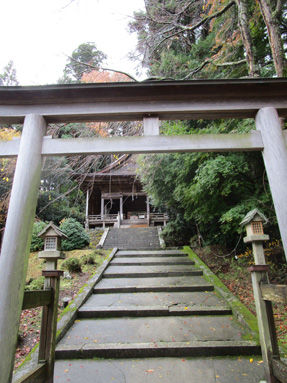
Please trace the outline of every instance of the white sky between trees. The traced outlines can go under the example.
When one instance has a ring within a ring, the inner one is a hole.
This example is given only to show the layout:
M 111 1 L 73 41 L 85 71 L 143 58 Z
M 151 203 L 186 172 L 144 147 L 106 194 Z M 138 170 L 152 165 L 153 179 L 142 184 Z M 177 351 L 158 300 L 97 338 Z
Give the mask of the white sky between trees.
M 2 0 L 0 4 L 1 18 L 0 29 L 1 41 L 0 74 L 9 60 L 13 60 L 17 73 L 17 79 L 21 85 L 36 85 L 55 84 L 62 75 L 67 58 L 81 43 L 94 42 L 98 49 L 104 52 L 108 57 L 105 65 L 109 68 L 123 70 L 139 78 L 141 77 L 135 73 L 137 64 L 128 60 L 128 53 L 134 50 L 136 45 L 136 34 L 128 34 L 128 23 L 131 19 L 134 11 L 144 8 L 144 0 L 14 0 Z

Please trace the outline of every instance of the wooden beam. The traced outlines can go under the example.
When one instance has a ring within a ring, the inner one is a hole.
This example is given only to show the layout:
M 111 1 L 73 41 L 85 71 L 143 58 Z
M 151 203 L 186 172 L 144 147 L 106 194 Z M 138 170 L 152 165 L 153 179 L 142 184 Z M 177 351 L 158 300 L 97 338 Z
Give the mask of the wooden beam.
M 23 310 L 48 305 L 52 302 L 52 291 L 50 290 L 39 290 L 35 291 L 26 291 L 24 294 L 24 298 L 22 308 Z
M 261 286 L 261 290 L 262 296 L 264 300 L 270 301 L 287 305 L 287 285 L 280 285 L 266 284 L 262 284 Z
M 62 139 L 44 140 L 42 154 L 50 156 L 51 155 L 84 154 L 91 154 L 124 153 L 128 154 L 137 153 L 161 153 L 184 152 L 207 152 L 212 151 L 216 152 L 262 150 L 263 146 L 259 132 L 255 132 L 247 134 L 222 134 L 218 135 L 214 134 L 174 136 L 148 136 L 138 137 L 138 136 L 102 138 L 90 139 L 92 138 Z
M 260 132 L 254 130 L 252 133 L 244 134 L 214 134 L 171 136 L 138 136 L 99 138 L 54 139 L 47 138 L 43 139 L 42 155 L 47 156 L 59 156 L 71 154 L 97 154 L 120 153 L 126 153 L 130 154 L 137 153 L 164 153 L 187 152 L 208 152 L 253 151 L 259 151 L 263 150 L 263 145 Z M 19 144 L 16 140 L 6 142 L 0 141 L 0 157 L 9 157 L 17 155 Z M 285 133 L 285 141 L 287 137 Z
M 43 115 L 48 122 L 97 121 L 116 121 L 141 120 L 145 117 L 153 117 L 157 116 L 162 120 L 189 119 L 244 118 L 255 117 L 258 110 L 264 107 L 273 107 L 277 109 L 280 116 L 287 117 L 287 79 L 242 79 L 240 80 L 204 80 L 188 81 L 128 83 L 90 84 L 65 85 L 30 87 L 0 87 L 0 123 L 21 123 L 25 115 L 33 113 Z
M 242 97 L 238 99 L 233 99 L 229 97 L 226 99 L 221 99 L 219 95 L 217 100 L 191 99 L 187 101 L 157 101 L 153 102 L 149 101 L 141 102 L 134 101 L 124 102 L 115 102 L 105 103 L 99 102 L 95 104 L 25 105 L 0 105 L 0 123 L 18 124 L 23 122 L 25 115 L 30 114 L 39 114 L 43 115 L 48 123 L 90 122 L 105 121 L 132 121 L 141 120 L 147 115 L 157 115 L 160 120 L 189 120 L 208 119 L 237 118 L 254 118 L 258 110 L 265 107 L 273 107 L 277 109 L 280 116 L 286 118 L 287 116 L 287 102 L 285 98 L 280 100 L 269 98 L 256 101 Z

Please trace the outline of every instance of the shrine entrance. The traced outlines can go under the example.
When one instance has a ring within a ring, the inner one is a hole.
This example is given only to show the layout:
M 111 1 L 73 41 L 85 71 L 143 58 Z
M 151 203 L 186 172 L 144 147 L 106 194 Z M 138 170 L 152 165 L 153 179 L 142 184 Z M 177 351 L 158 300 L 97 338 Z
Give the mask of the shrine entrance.
M 23 297 L 32 227 L 35 213 L 43 156 L 62 156 L 74 154 L 153 153 L 196 152 L 258 151 L 262 152 L 285 252 L 287 256 L 287 206 L 286 201 L 287 179 L 287 161 L 286 132 L 282 131 L 280 118 L 287 118 L 287 79 L 245 79 L 243 80 L 210 80 L 163 82 L 88 84 L 28 87 L 0 87 L 0 123 L 16 124 L 25 122 L 21 139 L 7 142 L 0 141 L 0 157 L 18 157 L 10 201 L 0 260 L 0 327 L 2 355 L 0 359 L 1 383 L 10 383 L 13 367 L 14 355 Z M 47 123 L 83 121 L 131 121 L 142 120 L 144 127 L 144 137 L 125 137 L 69 139 L 53 139 L 45 136 Z M 256 131 L 246 134 L 209 134 L 182 136 L 159 136 L 159 120 L 202 119 L 217 119 L 219 118 L 256 118 Z

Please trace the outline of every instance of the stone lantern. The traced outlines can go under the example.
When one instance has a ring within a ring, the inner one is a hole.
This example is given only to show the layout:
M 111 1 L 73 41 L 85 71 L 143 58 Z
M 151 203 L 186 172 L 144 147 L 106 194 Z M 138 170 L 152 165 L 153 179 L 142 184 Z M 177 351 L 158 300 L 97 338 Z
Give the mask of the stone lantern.
M 269 239 L 269 236 L 264 234 L 263 228 L 263 224 L 267 224 L 268 220 L 258 209 L 253 209 L 253 210 L 247 213 L 247 214 L 241 222 L 240 224 L 241 226 L 245 226 L 247 234 L 247 235 L 244 239 L 245 244 L 246 243 L 253 242 L 261 242 L 265 241 Z
M 275 332 L 275 327 L 273 327 L 274 332 L 271 330 L 274 325 L 272 306 L 271 302 L 265 301 L 262 297 L 261 286 L 269 284 L 268 273 L 268 265 L 266 265 L 263 246 L 263 242 L 269 239 L 269 236 L 264 234 L 263 228 L 263 224 L 268 222 L 267 218 L 257 209 L 254 209 L 247 214 L 242 221 L 241 226 L 246 226 L 247 235 L 244 239 L 244 243 L 252 243 L 252 248 L 255 264 L 249 267 L 248 269 L 251 273 L 252 284 L 256 309 L 262 355 L 266 377 L 268 383 L 275 382 L 272 378 L 272 359 L 270 355 L 278 355 L 278 346 L 273 335 Z
M 57 259 L 64 259 L 65 257 L 64 253 L 61 252 L 61 242 L 62 238 L 68 238 L 57 226 L 50 222 L 43 231 L 38 234 L 38 237 L 44 238 L 44 251 L 39 252 L 38 256 L 41 260 L 42 258 L 46 259 L 46 270 L 57 270 Z

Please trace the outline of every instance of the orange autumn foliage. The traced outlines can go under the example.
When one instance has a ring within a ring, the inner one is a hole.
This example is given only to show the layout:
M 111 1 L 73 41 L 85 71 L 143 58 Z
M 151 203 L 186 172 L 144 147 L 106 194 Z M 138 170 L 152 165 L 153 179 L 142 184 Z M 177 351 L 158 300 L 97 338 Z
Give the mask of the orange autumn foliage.
M 103 71 L 94 70 L 86 74 L 85 72 L 83 75 L 81 81 L 85 83 L 97 83 L 118 82 L 129 82 L 131 81 L 129 77 L 121 73 L 108 71 Z M 108 134 L 107 130 L 108 124 L 104 122 L 95 122 L 87 124 L 90 128 L 94 129 L 96 133 L 100 136 L 104 137 L 108 136 Z
M 116 72 L 104 71 L 100 71 L 94 70 L 86 74 L 85 72 L 83 75 L 81 81 L 85 83 L 98 83 L 117 82 L 129 82 L 131 81 L 129 77 L 121 73 Z

